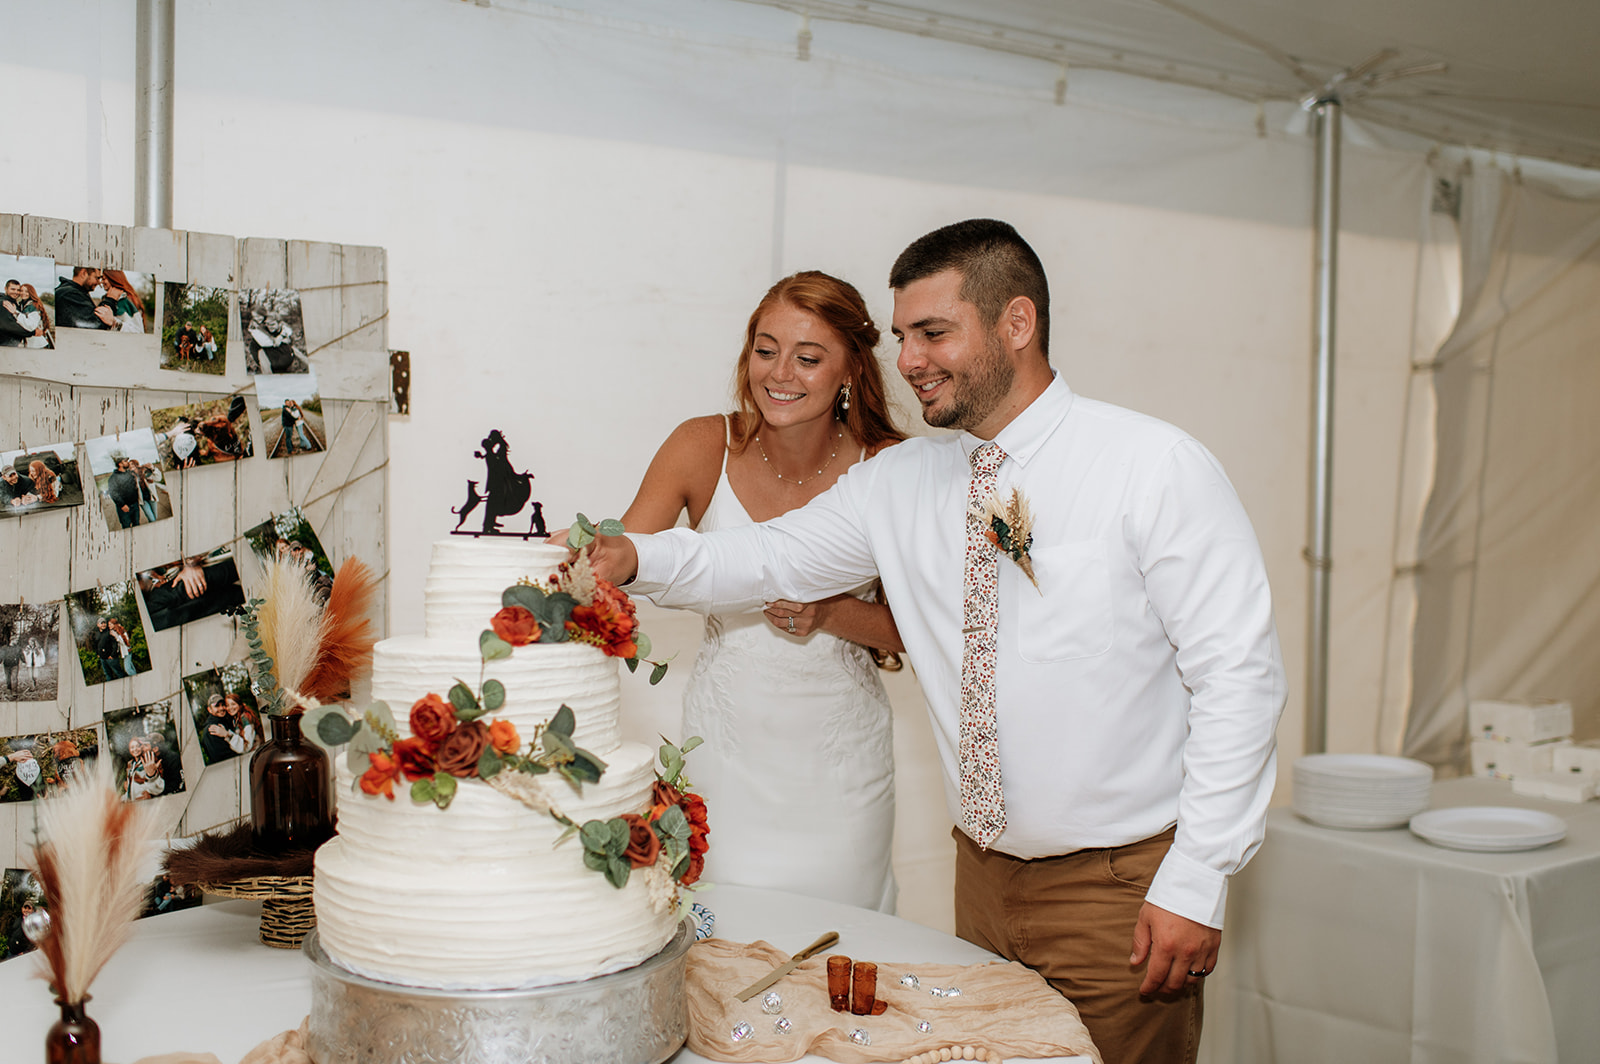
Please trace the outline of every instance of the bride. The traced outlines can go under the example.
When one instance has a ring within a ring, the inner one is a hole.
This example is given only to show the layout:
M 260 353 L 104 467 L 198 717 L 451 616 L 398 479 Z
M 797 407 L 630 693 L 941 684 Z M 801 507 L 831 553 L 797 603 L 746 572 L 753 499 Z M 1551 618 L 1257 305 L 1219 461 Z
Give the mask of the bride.
M 892 912 L 897 894 L 891 864 L 894 806 L 891 711 L 870 647 L 899 668 L 900 638 L 887 606 L 871 602 L 873 585 L 812 604 L 773 602 L 762 612 L 707 617 L 705 639 L 684 695 L 682 736 L 699 735 L 706 741 L 691 760 L 692 782 L 711 808 L 712 841 L 705 874 L 707 881 L 780 889 Z M 662 444 L 622 522 L 628 531 L 649 533 L 671 528 L 686 509 L 691 525 L 702 531 L 768 520 L 812 500 L 856 464 L 904 438 L 890 420 L 882 377 L 874 352 L 880 334 L 853 285 L 811 270 L 791 276 L 772 286 L 750 317 L 736 370 L 739 411 L 687 420 Z
M 39 349 L 51 347 L 52 326 L 48 312 L 39 298 L 37 290 L 33 285 L 26 283 L 19 283 L 22 295 L 18 305 L 18 312 L 15 316 L 17 322 L 33 334 L 26 339 L 24 346 Z

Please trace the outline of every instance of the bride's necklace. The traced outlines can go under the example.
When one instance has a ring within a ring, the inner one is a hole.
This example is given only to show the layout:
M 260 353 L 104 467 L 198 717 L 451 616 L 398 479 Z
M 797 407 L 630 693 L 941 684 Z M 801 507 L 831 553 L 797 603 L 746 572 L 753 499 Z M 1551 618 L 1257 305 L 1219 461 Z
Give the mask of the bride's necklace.
M 761 455 L 764 463 L 774 474 L 778 480 L 801 486 L 808 480 L 822 474 L 829 466 L 836 457 L 838 452 L 837 444 L 844 439 L 842 430 L 837 436 L 834 450 L 827 460 L 815 473 L 804 479 L 796 477 L 786 477 L 780 473 L 772 466 L 763 446 L 759 434 L 754 437 Z

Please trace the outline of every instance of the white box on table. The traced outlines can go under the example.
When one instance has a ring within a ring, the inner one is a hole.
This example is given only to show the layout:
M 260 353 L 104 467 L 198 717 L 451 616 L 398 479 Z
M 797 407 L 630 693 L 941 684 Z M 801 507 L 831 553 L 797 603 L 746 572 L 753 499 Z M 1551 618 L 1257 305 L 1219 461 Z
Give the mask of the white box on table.
M 1574 728 L 1571 702 L 1526 703 L 1494 700 L 1473 700 L 1468 703 L 1469 735 L 1473 740 L 1518 741 L 1533 744 L 1570 737 Z
M 1590 740 L 1556 750 L 1553 760 L 1553 770 L 1557 772 L 1600 773 L 1600 741 Z
M 1558 801 L 1580 803 L 1594 798 L 1600 785 L 1600 774 L 1581 772 L 1558 771 L 1546 773 L 1534 773 L 1517 776 L 1512 782 L 1512 789 L 1515 794 Z
M 1572 745 L 1568 738 L 1539 743 L 1474 739 L 1471 743 L 1472 772 L 1474 776 L 1489 778 L 1514 779 L 1518 776 L 1553 772 L 1555 753 Z

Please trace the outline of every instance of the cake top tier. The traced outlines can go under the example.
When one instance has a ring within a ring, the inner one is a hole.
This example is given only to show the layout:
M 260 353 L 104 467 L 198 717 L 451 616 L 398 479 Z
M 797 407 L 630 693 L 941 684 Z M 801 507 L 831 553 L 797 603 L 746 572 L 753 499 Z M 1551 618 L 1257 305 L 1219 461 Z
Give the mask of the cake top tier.
M 425 591 L 425 632 L 430 638 L 460 634 L 478 635 L 502 606 L 501 597 L 505 588 L 522 580 L 543 584 L 570 555 L 565 546 L 552 546 L 540 541 L 499 538 L 454 537 L 434 542 Z

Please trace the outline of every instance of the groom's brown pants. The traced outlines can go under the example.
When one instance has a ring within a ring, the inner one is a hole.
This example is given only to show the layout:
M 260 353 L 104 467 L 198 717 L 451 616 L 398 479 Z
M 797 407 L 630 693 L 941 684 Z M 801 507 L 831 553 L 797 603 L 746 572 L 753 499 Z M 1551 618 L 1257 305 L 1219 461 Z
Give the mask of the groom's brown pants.
M 956 931 L 960 937 L 1036 970 L 1074 1005 L 1107 1064 L 1191 1064 L 1196 1058 L 1201 1027 L 1202 999 L 1200 983 L 1175 995 L 1142 997 L 1137 993 L 1145 971 L 1129 966 L 1137 917 L 1155 872 L 1173 842 L 1174 830 L 1123 847 L 1084 850 L 1061 856 L 1025 860 L 980 848 L 958 828 L 953 832 L 957 842 L 955 901 Z

